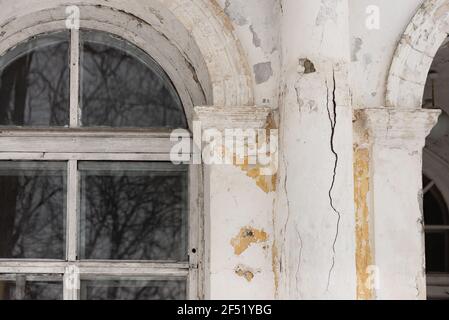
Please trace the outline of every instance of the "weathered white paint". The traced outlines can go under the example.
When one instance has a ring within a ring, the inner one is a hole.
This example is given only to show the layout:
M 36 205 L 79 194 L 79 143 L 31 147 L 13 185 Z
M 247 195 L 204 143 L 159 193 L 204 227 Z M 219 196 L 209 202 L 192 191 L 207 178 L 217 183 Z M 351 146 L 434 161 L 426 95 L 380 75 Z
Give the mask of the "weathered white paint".
M 276 265 L 279 281 L 277 292 L 278 298 L 309 299 L 355 299 L 355 270 L 353 177 L 352 162 L 352 112 L 349 96 L 348 70 L 349 66 L 348 2 L 344 0 L 319 1 L 311 0 L 283 0 L 282 28 L 283 60 L 283 76 L 280 107 L 281 118 L 280 127 L 281 168 L 275 217 L 278 254 Z M 314 68 L 309 63 L 299 59 L 309 59 Z
M 281 0 L 217 0 L 217 1 L 231 20 L 237 36 L 245 52 L 250 67 L 254 85 L 254 93 L 255 105 L 265 105 L 276 109 L 278 102 L 278 93 L 281 69 L 280 67 L 281 53 L 280 29 L 281 19 Z
M 373 223 L 374 257 L 374 263 L 377 272 L 373 275 L 378 283 L 375 293 L 377 299 L 426 299 L 424 242 L 423 227 L 422 198 L 422 150 L 424 146 L 426 137 L 437 121 L 440 111 L 436 110 L 372 108 L 359 111 L 357 117 L 368 131 L 370 137 L 372 170 L 373 174 L 371 184 L 374 215 Z
M 186 106 L 201 105 L 207 102 L 223 106 L 242 105 L 253 105 L 253 87 L 249 68 L 239 43 L 233 34 L 232 26 L 228 18 L 214 2 L 203 0 L 192 1 L 180 0 L 127 1 L 81 0 L 72 1 L 62 0 L 30 1 L 13 1 L 3 0 L 0 4 L 4 9 L 0 14 L 0 23 L 2 30 L 0 37 L 0 53 L 32 35 L 55 29 L 65 29 L 66 5 L 79 5 L 81 12 L 81 27 L 97 29 L 117 34 L 136 44 L 158 61 L 174 82 Z
M 395 53 L 388 78 L 386 105 L 392 107 L 415 108 L 420 108 L 423 103 L 423 99 L 424 89 L 427 78 L 427 74 L 434 58 L 443 41 L 447 38 L 449 30 L 449 1 L 445 0 L 425 0 L 411 21 L 403 35 Z
M 81 9 L 81 26 L 110 32 L 125 38 L 141 48 L 157 60 L 173 81 L 181 97 L 191 124 L 194 119 L 201 120 L 204 128 L 262 128 L 269 111 L 279 109 L 281 162 L 276 192 L 265 192 L 238 166 L 218 166 L 195 167 L 197 192 L 205 195 L 192 201 L 205 220 L 205 236 L 198 252 L 190 262 L 204 271 L 204 278 L 191 278 L 203 285 L 206 292 L 197 294 L 204 298 L 243 299 L 281 298 L 300 299 L 328 298 L 351 299 L 356 297 L 352 155 L 353 135 L 368 140 L 371 165 L 370 208 L 374 261 L 380 272 L 380 286 L 375 293 L 378 299 L 424 298 L 422 215 L 420 208 L 421 151 L 424 139 L 436 119 L 436 113 L 409 109 L 420 107 L 428 68 L 447 31 L 448 1 L 440 0 L 175 0 L 123 1 L 117 0 L 0 0 L 0 53 L 35 34 L 65 27 L 65 4 L 78 4 Z M 79 160 L 169 160 L 168 152 L 171 147 L 166 133 L 123 132 L 118 136 L 108 132 L 66 133 L 20 132 L 13 130 L 3 132 L 0 137 L 0 159 Z M 246 226 L 265 232 L 268 240 L 253 244 L 237 255 L 231 242 Z M 23 272 L 64 272 L 65 264 L 8 265 L 0 264 L 0 272 L 20 267 Z M 369 30 L 366 25 L 366 7 L 374 4 L 380 8 L 380 30 Z M 187 274 L 189 265 L 159 267 L 144 265 L 149 274 L 165 272 L 174 276 Z M 425 161 L 434 163 L 428 170 L 429 175 L 438 176 L 439 170 L 447 170 L 446 164 L 425 152 Z M 102 272 L 103 265 L 78 265 L 87 272 Z M 139 273 L 144 270 L 135 265 L 114 272 Z M 352 127 L 353 109 L 361 109 L 356 128 Z M 385 111 L 383 106 L 405 109 L 401 111 Z M 444 190 L 444 183 L 436 179 L 438 186 Z M 248 281 L 245 272 L 253 275 Z M 137 147 L 142 153 L 132 153 Z
M 272 249 L 273 241 L 272 218 L 272 208 L 275 192 L 267 193 L 257 186 L 254 180 L 246 175 L 245 171 L 238 166 L 218 164 L 204 166 L 204 206 L 207 213 L 205 217 L 205 240 L 207 265 L 205 275 L 205 298 L 210 299 L 274 299 L 274 276 L 272 270 Z M 250 129 L 259 129 L 264 128 L 271 110 L 267 108 L 259 108 L 259 112 L 252 107 L 231 108 L 213 107 L 196 108 L 198 118 L 201 122 L 203 129 L 215 128 L 223 133 L 225 129 L 239 128 Z M 252 243 L 245 250 L 237 253 L 232 243 L 234 238 L 238 238 L 241 229 L 249 227 L 267 233 L 267 239 L 258 243 Z M 240 266 L 245 266 L 245 271 L 250 271 L 253 277 L 250 281 L 237 274 Z
M 351 90 L 354 109 L 385 106 L 386 88 L 386 83 L 393 57 L 397 47 L 398 42 L 401 38 L 406 27 L 416 12 L 423 0 L 349 0 L 350 12 L 350 27 L 351 59 Z M 368 29 L 366 22 L 369 21 L 370 15 L 367 11 L 368 6 L 376 6 L 379 10 L 379 29 Z

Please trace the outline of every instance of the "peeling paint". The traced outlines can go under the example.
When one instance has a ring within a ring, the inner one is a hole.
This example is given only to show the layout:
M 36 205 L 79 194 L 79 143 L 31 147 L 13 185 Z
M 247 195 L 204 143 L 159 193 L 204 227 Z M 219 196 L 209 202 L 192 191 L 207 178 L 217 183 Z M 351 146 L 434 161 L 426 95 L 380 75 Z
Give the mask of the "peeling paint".
M 235 269 L 235 273 L 239 276 L 244 278 L 249 282 L 251 282 L 253 279 L 255 275 L 256 271 L 255 271 L 251 268 L 247 267 L 243 265 L 238 265 Z
M 247 18 L 243 16 L 240 12 L 241 12 L 240 8 L 236 8 L 234 4 L 230 0 L 226 0 L 225 5 L 224 12 L 228 15 L 230 19 L 238 25 L 242 26 L 248 24 L 248 22 Z
M 299 79 L 295 85 L 296 97 L 298 106 L 300 114 L 304 110 L 304 106 L 307 106 L 306 110 L 309 112 L 314 112 L 318 111 L 318 106 L 315 100 L 310 100 L 306 103 L 301 97 L 301 89 L 299 85 Z M 298 64 L 297 73 L 301 75 L 301 79 L 305 75 L 311 74 L 316 72 L 316 68 L 312 61 L 306 58 L 300 58 Z
M 351 55 L 351 61 L 353 62 L 357 62 L 358 60 L 358 53 L 359 53 L 361 49 L 363 44 L 363 40 L 361 38 L 357 37 L 353 39 Z
M 272 192 L 276 190 L 276 185 L 277 175 L 265 176 L 260 174 L 263 167 L 259 165 L 248 165 L 248 158 L 246 157 L 243 165 L 239 165 L 241 170 L 245 171 L 248 177 L 252 178 L 256 181 L 256 185 L 266 193 Z
M 336 7 L 338 3 L 337 1 L 331 0 L 321 0 L 321 7 L 319 12 L 317 16 L 315 24 L 318 26 L 326 24 L 329 21 L 333 21 L 335 24 L 337 21 L 337 16 L 338 18 Z
M 237 165 L 242 171 L 246 172 L 246 175 L 254 180 L 255 180 L 257 186 L 266 193 L 268 193 L 276 191 L 277 183 L 277 174 L 269 175 L 262 175 L 262 169 L 267 169 L 267 167 L 259 164 L 249 164 L 249 159 L 247 156 L 243 158 L 243 163 Z M 276 123 L 272 114 L 270 114 L 267 119 L 267 123 L 264 129 L 267 130 L 266 135 L 267 139 L 266 143 L 270 146 L 270 134 L 269 130 L 273 129 L 277 129 Z M 237 163 L 235 154 L 233 163 Z M 259 140 L 258 143 L 262 143 Z
M 261 40 L 258 35 L 254 29 L 253 25 L 252 26 L 251 24 L 249 28 L 252 34 L 253 39 L 252 39 L 254 46 L 258 48 L 261 47 Z
M 273 76 L 273 72 L 271 62 L 265 62 L 261 63 L 255 64 L 253 68 L 255 76 L 256 84 L 261 84 L 266 82 Z
M 258 187 L 266 193 L 272 192 L 276 190 L 276 184 L 277 176 L 276 174 L 269 176 L 261 175 L 261 171 L 264 167 L 258 164 L 254 165 L 250 165 L 248 157 L 245 156 L 244 163 L 238 166 L 245 172 L 246 172 L 247 176 L 255 180 Z
M 373 265 L 373 259 L 370 238 L 370 223 L 368 201 L 368 196 L 370 188 L 370 154 L 368 148 L 361 148 L 356 145 L 354 149 L 354 191 L 356 222 L 356 261 L 357 283 L 357 299 L 362 300 L 369 300 L 374 298 L 374 292 L 369 286 L 369 273 L 367 272 L 370 265 Z
M 315 73 L 316 71 L 315 65 L 314 65 L 312 61 L 306 58 L 302 58 L 300 59 L 299 60 L 299 68 L 298 73 L 306 74 Z
M 268 236 L 266 232 L 262 230 L 255 229 L 251 227 L 243 227 L 237 236 L 231 240 L 231 244 L 234 248 L 234 252 L 236 255 L 240 255 L 244 252 L 253 244 L 262 243 L 268 241 Z

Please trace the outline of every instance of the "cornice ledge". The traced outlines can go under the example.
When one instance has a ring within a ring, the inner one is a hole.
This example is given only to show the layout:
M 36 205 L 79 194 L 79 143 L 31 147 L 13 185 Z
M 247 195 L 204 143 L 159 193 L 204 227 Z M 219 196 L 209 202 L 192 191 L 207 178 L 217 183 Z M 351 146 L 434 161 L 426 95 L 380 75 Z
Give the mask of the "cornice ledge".
M 428 109 L 406 109 L 387 107 L 381 108 L 369 108 L 356 110 L 355 114 L 357 121 L 362 121 L 364 127 L 375 141 L 394 146 L 399 146 L 404 143 L 411 143 L 420 145 L 424 145 L 425 139 L 437 122 L 441 112 L 440 110 Z
M 229 129 L 261 129 L 266 127 L 269 116 L 273 111 L 270 107 L 256 106 L 235 106 L 231 107 L 215 106 L 198 106 L 193 109 L 195 110 L 194 121 L 201 121 L 201 127 L 204 129 L 212 128 L 220 130 Z

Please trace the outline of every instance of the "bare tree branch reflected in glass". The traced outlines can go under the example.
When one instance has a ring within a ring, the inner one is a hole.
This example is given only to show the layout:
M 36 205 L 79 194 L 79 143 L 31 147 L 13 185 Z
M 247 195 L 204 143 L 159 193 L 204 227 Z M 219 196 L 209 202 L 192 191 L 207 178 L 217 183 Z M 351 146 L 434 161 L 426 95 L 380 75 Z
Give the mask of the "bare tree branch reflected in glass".
M 37 36 L 33 40 L 18 46 L 4 56 L 0 58 L 0 125 L 7 126 L 68 126 L 69 114 L 69 66 L 68 62 L 69 52 L 68 32 L 61 33 Z
M 103 170 L 81 170 L 81 231 L 82 239 L 81 258 L 88 259 L 137 260 L 159 260 L 184 261 L 187 257 L 187 243 L 186 239 L 187 225 L 186 185 L 187 171 L 153 171 L 146 169 L 147 163 L 124 163 L 113 163 L 113 167 L 105 163 L 96 163 L 103 166 Z M 93 163 L 84 163 L 86 169 Z M 138 164 L 142 169 L 132 168 Z
M 0 280 L 0 300 L 63 300 L 63 287 L 62 278 L 58 281 L 41 280 L 37 281 L 27 281 L 27 276 L 23 275 L 17 275 L 15 280 Z M 41 278 L 45 278 L 45 276 L 41 276 Z
M 135 146 L 122 161 L 83 161 L 85 154 L 75 150 L 71 156 L 46 147 L 54 134 L 74 135 L 81 140 L 85 139 L 83 130 L 50 129 L 69 126 L 70 76 L 70 31 L 34 36 L 25 43 L 20 43 L 0 57 L 0 127 L 6 126 L 13 139 L 25 132 L 22 127 L 43 127 L 42 144 L 46 156 L 64 155 L 58 158 L 66 161 L 46 161 L 30 145 L 10 151 L 14 159 L 23 159 L 22 152 L 28 158 L 42 161 L 0 161 L 0 255 L 2 271 L 0 275 L 0 300 L 9 299 L 54 300 L 63 298 L 63 272 L 66 282 L 70 267 L 86 268 L 81 260 L 94 260 L 107 271 L 104 277 L 83 272 L 80 278 L 82 299 L 185 299 L 189 274 L 188 253 L 188 166 L 176 166 L 170 163 L 125 161 L 135 159 L 129 155 L 141 152 Z M 179 96 L 164 70 L 148 55 L 127 41 L 106 33 L 81 30 L 80 52 L 80 89 L 79 104 L 82 128 L 105 127 L 116 129 L 118 135 L 123 128 L 187 128 L 187 121 Z M 127 260 L 152 262 L 149 270 L 136 268 L 136 273 L 123 269 Z M 169 275 L 161 276 L 159 270 L 168 266 L 160 262 L 173 262 Z M 68 203 L 67 182 L 71 190 L 77 189 L 78 198 L 71 197 Z M 69 166 L 71 172 L 69 182 L 66 174 Z M 66 224 L 67 214 L 74 223 Z M 65 253 L 67 245 L 70 250 L 69 258 Z M 33 135 L 38 130 L 25 130 Z M 71 240 L 66 243 L 66 230 Z M 56 263 L 47 259 L 61 260 Z M 74 117 L 77 110 L 72 108 Z
M 156 63 L 139 49 L 116 37 L 98 32 L 83 32 L 82 37 L 83 41 L 82 50 L 82 126 L 131 127 L 156 127 L 183 128 L 187 127 L 184 111 L 178 96 L 170 80 Z
M 52 163 L 46 163 L 47 168 L 41 167 L 36 163 L 28 162 L 6 162 L 2 161 L 0 167 L 0 258 L 28 258 L 51 259 L 64 259 L 65 233 L 64 235 L 66 181 L 64 163 L 53 163 L 54 168 L 51 167 Z

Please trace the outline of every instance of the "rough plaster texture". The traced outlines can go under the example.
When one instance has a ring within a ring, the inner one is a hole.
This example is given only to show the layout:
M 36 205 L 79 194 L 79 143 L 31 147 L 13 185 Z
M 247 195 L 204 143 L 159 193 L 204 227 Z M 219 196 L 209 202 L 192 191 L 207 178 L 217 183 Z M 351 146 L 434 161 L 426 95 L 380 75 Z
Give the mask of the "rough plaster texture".
M 370 137 L 372 171 L 376 173 L 371 178 L 374 219 L 372 220 L 374 249 L 374 264 L 377 269 L 378 285 L 375 289 L 375 297 L 379 299 L 426 299 L 424 244 L 422 202 L 421 186 L 422 152 L 425 142 L 425 138 L 436 123 L 440 114 L 438 110 L 373 108 L 357 111 L 357 121 L 362 122 Z
M 395 52 L 388 78 L 386 105 L 389 106 L 407 108 L 420 108 L 423 103 L 423 95 L 429 69 L 438 50 L 446 38 L 449 30 L 448 17 L 449 2 L 444 0 L 426 0 L 422 4 L 405 31 Z
M 34 34 L 64 27 L 65 4 L 81 5 L 82 26 L 116 33 L 133 42 L 154 57 L 169 74 L 180 94 L 190 120 L 199 117 L 206 126 L 256 128 L 264 127 L 269 110 L 273 110 L 274 127 L 279 127 L 280 171 L 261 185 L 261 176 L 244 166 L 205 166 L 203 171 L 205 235 L 205 249 L 203 283 L 206 298 L 241 299 L 264 299 L 275 298 L 308 299 L 321 298 L 352 299 L 425 298 L 424 263 L 420 185 L 421 181 L 422 149 L 425 137 L 436 121 L 437 112 L 420 112 L 427 73 L 434 56 L 447 34 L 448 0 L 145 0 L 120 1 L 116 0 L 0 0 L 0 53 Z M 380 30 L 371 30 L 366 27 L 366 7 L 374 4 L 380 8 Z M 375 290 L 367 285 L 367 269 L 372 263 L 379 268 L 380 286 Z M 448 164 L 433 161 L 432 154 L 424 152 L 424 161 L 437 163 L 427 172 L 434 175 Z M 383 110 L 384 106 L 405 109 L 398 113 Z M 447 147 L 441 140 L 435 149 L 443 150 Z
M 281 57 L 280 42 L 281 4 L 281 0 L 216 0 L 233 22 L 235 32 L 243 47 L 252 70 L 255 83 L 254 93 L 256 105 L 265 105 L 277 108 L 277 95 L 279 86 L 280 72 L 280 61 Z M 255 67 L 259 65 L 264 67 Z
M 280 105 L 281 120 L 280 125 L 281 166 L 275 217 L 276 222 L 277 268 L 279 283 L 276 294 L 280 298 L 312 299 L 317 298 L 355 298 L 354 215 L 352 160 L 352 111 L 349 101 L 348 70 L 349 66 L 348 1 L 295 1 L 283 1 L 282 35 L 283 51 L 283 74 Z
M 386 88 L 386 83 L 393 57 L 397 47 L 398 42 L 402 36 L 403 32 L 423 0 L 349 0 L 350 9 L 351 65 L 351 89 L 354 108 L 365 108 L 385 106 Z M 368 29 L 366 23 L 369 16 L 367 12 L 368 6 L 377 6 L 379 9 L 379 16 L 380 22 L 379 29 Z

